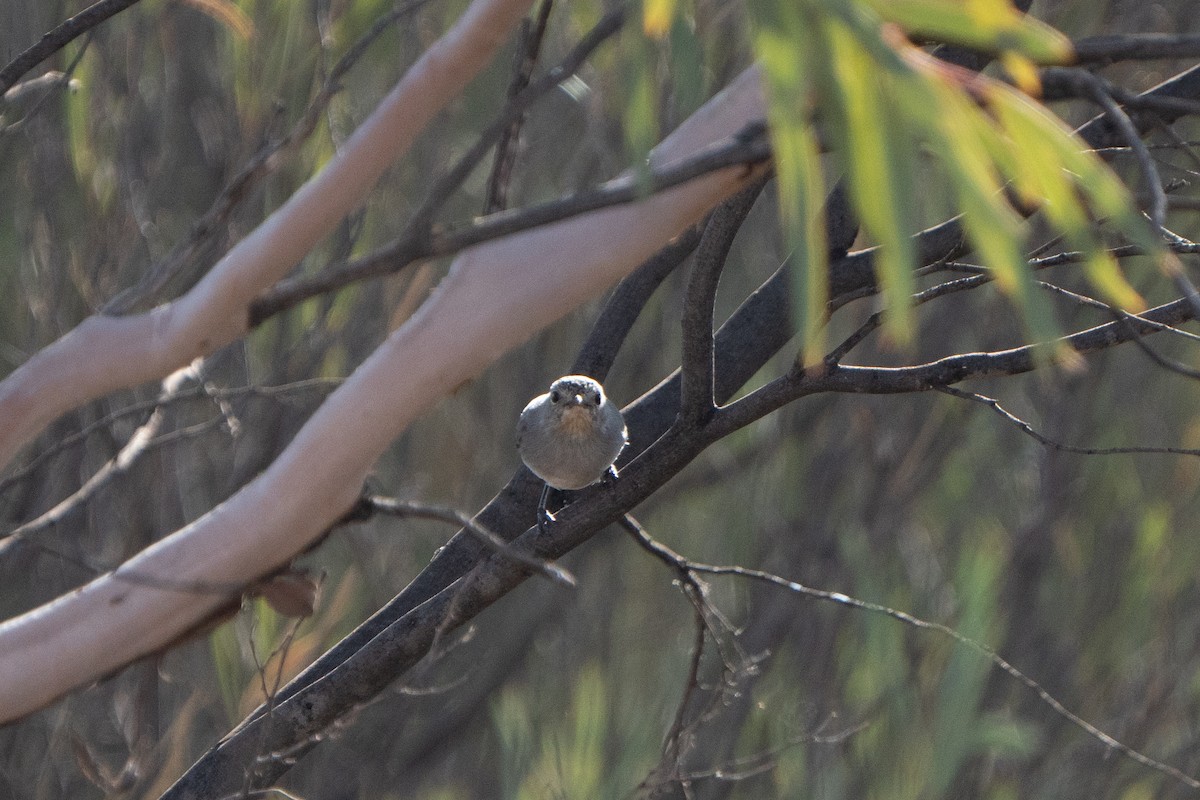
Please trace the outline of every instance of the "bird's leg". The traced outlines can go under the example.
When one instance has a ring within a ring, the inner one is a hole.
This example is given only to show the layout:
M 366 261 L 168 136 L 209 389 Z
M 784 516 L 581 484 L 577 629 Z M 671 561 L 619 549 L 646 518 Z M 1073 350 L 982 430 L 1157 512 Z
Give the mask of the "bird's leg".
M 615 487 L 619 475 L 618 471 L 614 465 L 610 465 L 604 474 L 601 476 L 600 481 L 605 488 L 610 490 Z
M 544 535 L 544 527 L 547 522 L 554 522 L 554 517 L 547 507 L 551 486 L 546 482 L 543 487 L 539 501 L 537 515 L 539 533 Z

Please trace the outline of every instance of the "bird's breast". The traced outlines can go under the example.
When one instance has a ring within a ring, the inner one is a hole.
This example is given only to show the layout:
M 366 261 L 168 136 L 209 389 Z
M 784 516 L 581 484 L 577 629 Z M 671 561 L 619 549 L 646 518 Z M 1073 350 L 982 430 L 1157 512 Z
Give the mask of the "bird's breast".
M 564 409 L 561 419 L 560 429 L 563 434 L 576 438 L 581 438 L 593 434 L 595 426 L 592 416 L 586 408 L 579 406 Z

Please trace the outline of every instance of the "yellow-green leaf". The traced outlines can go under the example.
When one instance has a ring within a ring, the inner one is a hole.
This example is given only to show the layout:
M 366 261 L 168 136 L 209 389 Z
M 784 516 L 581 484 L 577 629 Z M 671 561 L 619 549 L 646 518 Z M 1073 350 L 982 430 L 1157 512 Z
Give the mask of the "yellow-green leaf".
M 1066 63 L 1072 59 L 1073 50 L 1068 39 L 1055 29 L 1018 11 L 1008 0 L 974 0 L 968 3 L 961 0 L 870 0 L 871 5 L 884 19 L 896 23 L 913 35 L 994 51 L 1014 50 L 1039 63 Z
M 915 247 L 911 238 L 915 228 L 912 199 L 914 190 L 913 163 L 915 152 L 906 122 L 910 114 L 895 107 L 889 88 L 888 73 L 879 69 L 851 30 L 831 17 L 825 27 L 838 102 L 838 138 L 846 144 L 842 155 L 848 170 L 852 198 L 862 226 L 880 246 L 875 267 L 886 303 L 885 329 L 894 342 L 911 343 L 915 330 L 911 309 L 915 283 L 913 272 L 916 265 Z M 891 120 L 893 124 L 879 125 L 880 118 Z
M 656 39 L 663 39 L 671 29 L 677 5 L 677 0 L 644 0 L 643 7 L 643 29 L 647 36 Z

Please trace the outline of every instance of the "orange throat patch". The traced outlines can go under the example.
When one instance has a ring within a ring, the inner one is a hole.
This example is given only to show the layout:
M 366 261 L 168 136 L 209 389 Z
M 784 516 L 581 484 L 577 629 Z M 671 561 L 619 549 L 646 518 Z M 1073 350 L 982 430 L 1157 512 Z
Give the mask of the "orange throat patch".
M 588 409 L 582 406 L 573 406 L 563 410 L 561 426 L 562 432 L 573 437 L 581 437 L 587 435 L 593 428 L 592 416 Z

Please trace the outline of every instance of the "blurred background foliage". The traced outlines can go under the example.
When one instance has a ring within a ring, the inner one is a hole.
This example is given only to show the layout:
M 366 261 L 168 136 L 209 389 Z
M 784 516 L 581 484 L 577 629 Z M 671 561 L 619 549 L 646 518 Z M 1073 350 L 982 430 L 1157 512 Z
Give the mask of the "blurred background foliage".
M 978 405 L 946 396 L 810 397 L 715 445 L 635 513 L 655 537 L 697 560 L 751 566 L 944 622 L 993 647 L 1069 707 L 1118 739 L 1194 774 L 1199 772 L 1200 630 L 1195 523 L 1200 463 L 1172 455 L 1082 457 L 1045 448 Z M 374 0 L 144 0 L 53 59 L 77 83 L 29 110 L 4 106 L 0 176 L 0 369 L 8 371 L 129 285 L 181 241 L 227 181 L 262 146 L 291 128 L 337 58 L 393 3 Z M 1107 750 L 969 649 L 891 620 L 728 577 L 711 579 L 713 599 L 739 634 L 705 655 L 684 761 L 695 797 L 932 798 L 1183 797 L 1186 789 Z M 612 530 L 565 559 L 581 583 L 573 593 L 530 580 L 383 697 L 358 711 L 287 775 L 284 785 L 308 798 L 611 798 L 631 796 L 656 765 L 683 691 L 694 636 L 693 612 L 664 567 Z M 300 562 L 321 578 L 317 613 L 297 624 L 253 598 L 223 625 L 0 732 L 0 795 L 18 799 L 153 797 L 264 697 L 388 599 L 422 567 L 451 531 L 434 523 L 379 521 L 339 530 Z M 283 387 L 190 399 L 167 408 L 167 430 L 180 431 L 58 525 L 0 559 L 0 612 L 8 618 L 57 596 L 207 511 L 269 464 L 327 392 L 426 296 L 445 264 L 431 263 L 305 304 L 203 363 L 206 387 Z M 514 206 L 551 198 L 617 174 L 751 61 L 752 34 L 740 3 L 681 1 L 656 41 L 629 29 L 530 113 L 511 191 Z M 393 446 L 372 480 L 379 492 L 475 510 L 517 467 L 512 428 L 522 404 L 568 368 L 598 306 L 588 307 L 536 337 L 430 413 Z M 1083 369 L 974 382 L 1051 438 L 1087 446 L 1200 446 L 1197 386 L 1129 347 L 1087 358 Z M 368 49 L 301 147 L 252 190 L 164 297 L 175 295 L 321 166 L 410 63 L 461 14 L 467 0 L 427 0 Z M 298 269 L 369 251 L 399 232 L 428 187 L 502 105 L 512 62 L 511 47 L 387 175 L 366 205 Z M 151 387 L 102 399 L 56 422 L 27 454 L 28 472 L 3 486 L 0 514 L 12 526 L 59 502 L 112 457 L 145 415 L 119 412 L 158 393 Z M 892 363 L 1020 343 L 1023 325 L 997 291 L 985 288 L 918 309 L 912 346 L 859 351 L 860 363 Z M 606 385 L 624 405 L 677 366 L 683 273 L 670 277 L 639 320 Z M 1070 36 L 1138 31 L 1195 32 L 1190 2 L 1037 1 L 1032 13 Z M 741 232 L 722 281 L 717 313 L 723 320 L 791 251 L 769 190 Z M 71 4 L 5 0 L 0 48 L 4 61 L 76 9 Z M 557 3 L 542 60 L 554 64 L 601 15 L 600 2 Z M 944 176 L 917 162 L 912 224 L 939 223 L 953 207 Z M 1106 76 L 1140 91 L 1188 65 L 1156 60 L 1113 67 Z M 442 215 L 448 223 L 482 213 L 488 170 L 480 168 Z M 1106 320 L 1103 313 L 1054 300 L 1055 323 L 1069 330 Z M 1170 289 L 1149 265 L 1134 263 L 1128 278 L 1151 304 Z M 827 335 L 836 342 L 876 308 L 867 300 L 840 310 Z M 1192 180 L 1187 154 L 1157 150 L 1165 180 Z M 1095 113 L 1077 101 L 1054 107 L 1072 125 Z M 1172 213 L 1171 229 L 1195 239 L 1194 211 Z M 1061 285 L 1088 290 L 1076 267 L 1052 273 Z M 1200 367 L 1182 344 L 1155 341 L 1165 354 Z M 33 457 L 87 428 L 88 433 L 42 461 Z M 795 352 L 775 358 L 760 378 L 785 370 Z M 1131 159 L 1115 157 L 1113 168 L 1133 182 Z

